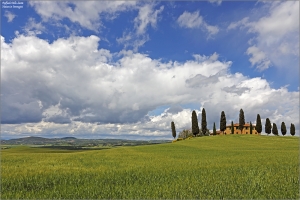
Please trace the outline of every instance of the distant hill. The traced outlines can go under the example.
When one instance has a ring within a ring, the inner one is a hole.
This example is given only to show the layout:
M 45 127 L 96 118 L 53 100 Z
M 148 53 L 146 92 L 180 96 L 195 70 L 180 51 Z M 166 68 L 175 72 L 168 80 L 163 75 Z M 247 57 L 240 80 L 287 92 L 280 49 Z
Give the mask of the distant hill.
M 52 138 L 47 138 L 31 136 L 30 137 L 20 138 L 15 139 L 3 140 L 1 142 L 2 145 L 61 145 L 82 146 L 100 146 L 98 145 L 105 146 L 129 146 L 142 145 L 157 144 L 170 142 L 170 140 L 157 140 L 141 141 L 135 140 L 113 139 L 78 139 L 74 137 Z
M 17 138 L 18 139 L 3 140 L 2 139 L 1 144 L 35 144 L 39 143 L 43 144 L 48 142 L 52 142 L 52 139 L 45 138 L 41 137 L 29 136 L 31 137 Z
M 73 137 L 64 137 L 60 139 L 65 140 L 74 140 L 78 138 Z

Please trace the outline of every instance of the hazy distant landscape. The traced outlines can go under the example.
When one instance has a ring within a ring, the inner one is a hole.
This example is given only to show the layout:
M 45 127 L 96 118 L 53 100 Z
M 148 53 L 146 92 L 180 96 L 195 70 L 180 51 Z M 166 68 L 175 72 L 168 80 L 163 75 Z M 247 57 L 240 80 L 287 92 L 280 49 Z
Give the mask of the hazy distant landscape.
M 43 146 L 48 148 L 67 149 L 71 150 L 88 149 L 101 149 L 105 147 L 107 148 L 121 146 L 129 146 L 144 145 L 157 144 L 171 142 L 170 140 L 150 140 L 146 141 L 140 140 L 135 140 L 113 139 L 78 139 L 74 137 L 54 138 L 32 137 L 27 137 L 23 138 L 14 139 L 6 140 L 1 140 L 2 148 L 9 148 L 9 145 L 28 145 Z

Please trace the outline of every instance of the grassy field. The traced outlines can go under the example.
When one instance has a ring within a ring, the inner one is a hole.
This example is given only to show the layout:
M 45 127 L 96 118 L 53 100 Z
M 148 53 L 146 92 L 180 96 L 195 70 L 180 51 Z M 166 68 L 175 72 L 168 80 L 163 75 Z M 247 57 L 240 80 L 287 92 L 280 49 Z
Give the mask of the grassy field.
M 212 199 L 239 199 L 243 198 L 250 199 L 299 199 L 299 137 L 280 137 L 241 135 L 228 135 L 226 136 L 214 136 L 197 138 L 173 143 L 147 146 L 123 147 L 104 150 L 78 151 L 40 148 L 18 147 L 7 149 L 1 151 L 1 199 L 129 199 Z

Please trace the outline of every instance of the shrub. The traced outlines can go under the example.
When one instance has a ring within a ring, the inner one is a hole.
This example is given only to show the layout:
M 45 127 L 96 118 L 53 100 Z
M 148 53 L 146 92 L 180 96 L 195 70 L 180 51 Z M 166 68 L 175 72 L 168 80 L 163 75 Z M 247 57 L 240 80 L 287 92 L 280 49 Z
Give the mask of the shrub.
M 179 133 L 178 138 L 181 138 L 185 139 L 189 137 L 193 137 L 192 131 L 190 130 L 186 130 L 184 129 L 183 131 Z

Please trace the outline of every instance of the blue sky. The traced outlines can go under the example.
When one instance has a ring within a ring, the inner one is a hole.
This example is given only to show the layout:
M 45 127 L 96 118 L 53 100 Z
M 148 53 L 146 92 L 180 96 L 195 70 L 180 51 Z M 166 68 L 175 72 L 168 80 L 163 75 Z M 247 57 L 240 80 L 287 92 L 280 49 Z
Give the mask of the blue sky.
M 30 1 L 17 5 L 8 1 L 2 1 L 1 24 L 1 102 L 1 138 L 12 138 L 32 135 L 50 137 L 71 136 L 86 138 L 171 139 L 170 124 L 174 120 L 178 133 L 183 129 L 190 128 L 190 118 L 192 110 L 196 110 L 200 119 L 202 107 L 206 109 L 209 129 L 215 123 L 219 125 L 221 111 L 225 111 L 228 124 L 233 120 L 237 123 L 239 111 L 243 107 L 247 121 L 255 122 L 257 113 L 261 115 L 263 122 L 267 117 L 278 126 L 283 121 L 288 125 L 293 122 L 299 131 L 299 1 L 211 1 Z

